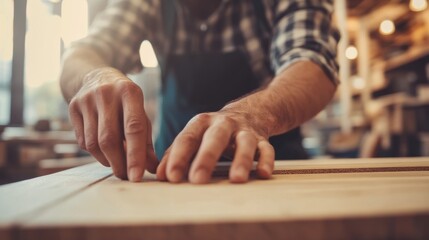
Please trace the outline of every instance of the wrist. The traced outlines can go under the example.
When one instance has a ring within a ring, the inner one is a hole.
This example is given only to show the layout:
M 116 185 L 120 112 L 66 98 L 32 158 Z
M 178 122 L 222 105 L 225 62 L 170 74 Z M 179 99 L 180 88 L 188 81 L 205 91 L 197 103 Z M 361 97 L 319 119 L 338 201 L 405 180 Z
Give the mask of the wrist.
M 275 129 L 278 124 L 275 117 L 269 110 L 265 105 L 263 99 L 260 98 L 260 92 L 253 94 L 239 100 L 231 103 L 222 108 L 220 112 L 226 112 L 237 116 L 247 123 L 251 128 L 263 136 L 267 138 L 271 136 L 275 135 Z
M 108 78 L 103 77 L 107 75 L 122 73 L 121 73 L 116 69 L 111 67 L 98 67 L 90 70 L 83 74 L 83 75 L 81 78 L 81 86 L 82 86 L 103 80 L 104 79 L 110 79 Z

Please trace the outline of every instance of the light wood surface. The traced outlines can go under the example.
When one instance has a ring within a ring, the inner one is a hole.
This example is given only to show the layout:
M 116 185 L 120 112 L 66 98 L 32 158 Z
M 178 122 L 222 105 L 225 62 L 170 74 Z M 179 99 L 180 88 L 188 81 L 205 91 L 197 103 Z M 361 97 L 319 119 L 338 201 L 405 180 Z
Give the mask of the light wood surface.
M 98 181 L 111 175 L 111 170 L 103 167 L 96 163 L 64 171 L 54 174 L 6 185 L 0 187 L 0 239 L 10 239 L 11 233 L 21 222 L 33 217 L 48 208 L 77 193 Z
M 111 177 L 105 178 L 108 173 L 104 167 L 94 164 L 74 169 L 68 174 L 69 178 L 59 191 L 45 189 L 41 186 L 23 182 L 17 183 L 22 185 L 0 187 L 1 212 L 15 212 L 4 208 L 14 209 L 28 203 L 21 191 L 28 189 L 44 189 L 44 194 L 34 196 L 42 199 L 53 198 L 35 209 L 26 210 L 19 214 L 14 213 L 2 218 L 5 223 L 12 222 L 14 227 L 14 238 L 25 239 L 290 239 L 401 238 L 422 239 L 429 238 L 429 158 L 406 158 L 398 159 L 324 160 L 277 162 L 274 178 L 270 180 L 253 180 L 246 184 L 230 184 L 224 177 L 217 178 L 209 185 L 173 184 L 155 181 L 154 176 L 147 173 L 143 183 L 131 183 Z M 71 193 L 63 194 L 65 186 L 81 177 L 92 178 Z M 5 189 L 9 189 L 9 201 L 4 200 Z M 54 175 L 50 175 L 49 182 L 56 181 Z M 218 173 L 226 170 L 221 168 Z

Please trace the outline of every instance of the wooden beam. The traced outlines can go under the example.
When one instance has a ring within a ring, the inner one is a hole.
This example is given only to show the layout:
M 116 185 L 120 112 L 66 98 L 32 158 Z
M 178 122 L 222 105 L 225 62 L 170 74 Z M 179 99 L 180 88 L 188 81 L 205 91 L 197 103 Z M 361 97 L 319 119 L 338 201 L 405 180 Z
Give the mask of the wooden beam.
M 362 91 L 361 100 L 365 115 L 368 111 L 367 109 L 371 100 L 372 90 L 372 86 L 370 76 L 370 41 L 369 30 L 367 26 L 366 18 L 359 18 L 359 27 L 357 41 L 357 47 L 359 55 L 358 58 L 358 74 L 363 80 L 365 84 Z
M 350 116 L 351 114 L 351 101 L 350 74 L 350 61 L 346 58 L 345 53 L 346 49 L 349 44 L 349 39 L 347 25 L 347 5 L 346 0 L 335 0 L 335 13 L 337 17 L 337 21 L 339 30 L 341 34 L 341 39 L 338 45 L 338 57 L 340 69 L 339 72 L 339 76 L 341 83 L 339 87 L 340 92 L 341 118 L 341 128 L 342 132 L 346 133 L 350 133 L 352 130 L 352 125 Z
M 14 10 L 13 33 L 13 52 L 11 85 L 11 100 L 10 117 L 10 121 L 9 125 L 18 126 L 23 125 L 24 99 L 24 74 L 25 52 L 26 23 L 26 18 L 27 0 L 14 0 Z

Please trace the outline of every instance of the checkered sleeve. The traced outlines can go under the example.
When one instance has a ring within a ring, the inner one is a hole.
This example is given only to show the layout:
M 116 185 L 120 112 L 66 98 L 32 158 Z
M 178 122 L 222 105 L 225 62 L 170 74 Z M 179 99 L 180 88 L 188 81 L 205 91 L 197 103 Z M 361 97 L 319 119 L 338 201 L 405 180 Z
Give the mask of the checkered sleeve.
M 157 17 L 156 4 L 160 1 L 146 0 L 110 0 L 109 4 L 105 10 L 98 14 L 91 26 L 88 36 L 72 44 L 71 48 L 77 48 L 81 46 L 85 46 L 90 47 L 96 51 L 112 66 L 126 73 L 137 72 L 142 69 L 139 53 L 141 42 L 146 39 L 151 39 L 157 23 Z
M 333 26 L 331 17 L 333 10 L 333 0 L 279 0 L 275 6 L 273 26 L 273 36 L 271 44 L 271 62 L 276 74 L 280 73 L 292 64 L 298 61 L 305 60 L 309 60 L 319 65 L 331 80 L 336 84 L 338 83 L 338 64 L 336 60 L 337 46 L 340 37 L 337 29 Z

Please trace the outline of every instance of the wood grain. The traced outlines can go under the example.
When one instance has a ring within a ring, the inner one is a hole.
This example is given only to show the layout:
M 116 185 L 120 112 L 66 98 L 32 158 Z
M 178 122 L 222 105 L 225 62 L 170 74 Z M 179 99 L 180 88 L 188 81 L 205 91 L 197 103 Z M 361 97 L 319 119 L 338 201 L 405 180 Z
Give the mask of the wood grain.
M 26 197 L 22 192 L 26 189 L 42 189 L 45 195 L 57 200 L 47 201 L 36 208 L 23 214 L 10 214 L 2 219 L 6 224 L 12 219 L 13 226 L 10 239 L 175 239 L 340 239 L 351 238 L 366 239 L 370 238 L 429 239 L 429 173 L 426 169 L 429 164 L 429 158 L 408 158 L 403 159 L 320 160 L 276 162 L 276 173 L 272 180 L 262 180 L 252 179 L 248 184 L 230 184 L 225 177 L 216 178 L 209 185 L 173 184 L 155 181 L 154 175 L 146 174 L 143 183 L 133 183 L 118 180 L 114 177 L 102 178 L 109 174 L 108 169 L 96 164 L 84 166 L 69 173 L 67 183 L 71 186 L 83 176 L 90 177 L 98 171 L 102 174 L 72 193 L 64 195 L 58 188 L 46 189 L 41 184 L 27 183 L 10 192 L 8 206 L 13 209 L 26 204 L 32 205 L 31 201 L 22 202 L 19 198 Z M 4 189 L 0 186 L 1 212 L 4 208 Z M 225 164 L 217 171 L 224 172 Z M 341 169 L 355 169 L 353 173 L 349 170 Z M 11 203 L 10 199 L 19 199 Z M 56 181 L 54 177 L 49 182 Z M 64 189 L 66 184 L 60 184 Z M 377 169 L 384 169 L 380 173 Z
M 214 180 L 212 184 L 201 186 L 192 185 L 187 183 L 173 184 L 154 181 L 153 175 L 146 175 L 145 183 L 137 184 L 122 181 L 111 177 L 60 203 L 25 223 L 21 231 L 22 240 L 37 237 L 56 239 L 116 239 L 120 237 L 129 239 L 288 239 L 307 238 L 311 239 L 366 238 L 429 238 L 429 171 L 417 171 L 337 173 L 321 174 L 277 174 L 272 180 L 264 181 L 254 180 L 247 184 L 241 185 L 231 184 L 223 178 Z M 305 169 L 311 165 L 301 161 L 278 164 L 292 166 L 296 169 Z M 415 167 L 428 161 L 424 159 L 406 162 Z M 330 169 L 321 162 L 317 169 Z M 385 165 L 390 160 L 382 160 L 379 164 Z M 346 168 L 351 168 L 350 162 L 345 162 Z M 331 168 L 336 168 L 338 164 L 333 164 Z
M 7 239 L 12 236 L 12 232 L 17 226 L 21 222 L 32 217 L 47 208 L 54 205 L 64 199 L 73 195 L 96 182 L 111 175 L 111 170 L 95 163 L 46 176 L 1 186 L 0 191 L 0 239 Z

